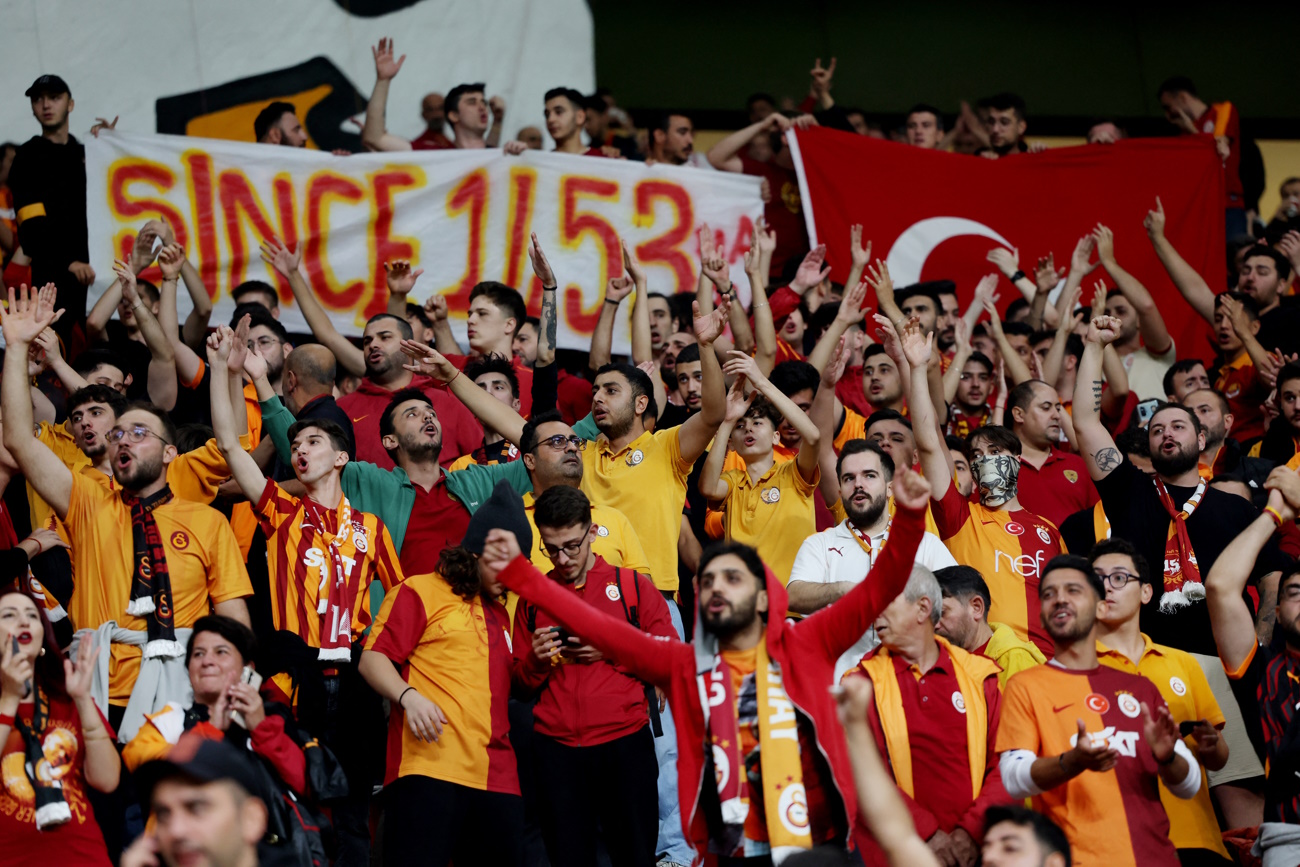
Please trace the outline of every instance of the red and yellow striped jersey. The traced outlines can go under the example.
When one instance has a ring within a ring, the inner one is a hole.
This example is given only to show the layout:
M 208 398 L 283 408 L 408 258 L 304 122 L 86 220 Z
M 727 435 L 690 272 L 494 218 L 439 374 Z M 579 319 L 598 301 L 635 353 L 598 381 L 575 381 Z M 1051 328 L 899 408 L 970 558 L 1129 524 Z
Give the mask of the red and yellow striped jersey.
M 1079 672 L 1048 664 L 1029 668 L 1011 677 L 1006 684 L 996 744 L 997 751 L 1027 750 L 1041 757 L 1056 756 L 1072 748 L 1080 719 L 1095 743 L 1103 741 L 1120 754 L 1115 768 L 1107 772 L 1086 772 L 1033 798 L 1033 808 L 1051 818 L 1064 831 L 1070 843 L 1074 864 L 1083 867 L 1151 867 L 1180 864 L 1170 838 L 1170 823 L 1160 800 L 1156 759 L 1143 737 L 1142 702 L 1152 709 L 1166 705 L 1157 688 L 1147 678 L 1103 666 Z
M 1038 589 L 1042 570 L 1052 557 L 1065 552 L 1057 527 L 1048 520 L 1024 510 L 1006 511 L 989 508 L 963 498 L 954 485 L 950 485 L 942 501 L 931 501 L 932 511 L 941 538 L 957 562 L 978 569 L 987 582 L 992 600 L 987 619 L 1011 626 L 1022 640 L 1031 640 L 1050 658 L 1054 644 L 1040 623 Z
M 334 511 L 318 506 L 324 527 L 305 514 L 304 501 L 288 494 L 270 479 L 255 509 L 267 539 L 272 616 L 276 628 L 297 633 L 310 647 L 321 648 L 321 625 L 323 616 L 341 632 L 345 621 L 350 624 L 351 640 L 356 640 L 370 624 L 367 592 L 373 580 L 379 580 L 387 592 L 404 578 L 387 528 L 377 516 L 350 508 L 346 528 L 339 525 L 346 501 L 344 497 Z M 343 597 L 349 611 L 318 613 L 318 603 L 334 579 L 328 535 L 336 539 L 343 565 L 345 588 Z M 328 579 L 322 592 L 322 569 Z
M 381 653 L 400 667 L 403 679 L 443 711 L 448 721 L 438 741 L 428 744 L 412 736 L 401 707 L 393 705 L 389 721 L 385 784 L 405 776 L 422 775 L 475 789 L 514 794 L 520 794 L 515 756 L 509 738 L 507 707 L 511 685 L 512 654 L 509 618 L 500 602 L 477 596 L 468 601 L 455 594 L 438 573 L 413 575 L 385 598 L 365 648 Z

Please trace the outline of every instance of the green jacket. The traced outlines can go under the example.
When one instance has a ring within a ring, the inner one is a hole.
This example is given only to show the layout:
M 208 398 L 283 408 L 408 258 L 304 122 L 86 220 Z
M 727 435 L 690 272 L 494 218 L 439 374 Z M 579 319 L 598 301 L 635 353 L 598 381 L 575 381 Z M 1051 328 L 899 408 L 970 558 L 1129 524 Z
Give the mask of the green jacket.
M 400 555 L 406 530 L 415 501 L 415 487 L 405 470 L 398 466 L 389 471 L 368 462 L 348 461 L 341 473 L 342 490 L 353 507 L 378 516 L 387 527 L 395 548 Z M 493 465 L 474 465 L 446 474 L 446 484 L 449 492 L 472 513 L 488 499 L 497 482 L 505 479 L 520 496 L 533 491 L 531 481 L 522 459 L 512 462 Z M 263 432 L 272 438 L 279 457 L 287 464 L 291 463 L 291 450 L 287 432 L 296 419 L 278 397 L 261 402 Z

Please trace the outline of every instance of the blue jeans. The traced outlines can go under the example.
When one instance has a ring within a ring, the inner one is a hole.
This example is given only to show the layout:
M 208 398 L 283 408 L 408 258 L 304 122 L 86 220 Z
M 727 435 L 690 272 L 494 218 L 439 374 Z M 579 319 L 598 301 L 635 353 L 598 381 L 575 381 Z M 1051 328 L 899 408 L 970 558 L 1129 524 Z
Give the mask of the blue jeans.
M 694 851 L 688 842 L 683 831 L 678 790 L 677 757 L 677 739 L 670 706 L 661 715 L 663 735 L 654 739 L 657 760 L 659 765 L 658 788 L 659 828 L 657 850 L 660 858 L 687 865 L 691 864 L 694 858 Z M 673 625 L 679 637 L 685 641 L 683 622 L 677 603 L 667 600 Z

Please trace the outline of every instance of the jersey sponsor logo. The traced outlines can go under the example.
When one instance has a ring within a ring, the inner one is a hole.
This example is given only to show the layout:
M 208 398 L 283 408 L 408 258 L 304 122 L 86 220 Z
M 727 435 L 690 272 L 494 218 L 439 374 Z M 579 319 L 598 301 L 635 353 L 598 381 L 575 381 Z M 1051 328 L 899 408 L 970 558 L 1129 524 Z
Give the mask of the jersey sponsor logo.
M 781 496 L 779 488 L 775 487 L 771 487 L 761 490 L 760 497 L 763 502 L 769 504 L 774 504 L 778 502 Z
M 189 538 L 186 532 L 177 530 L 168 538 L 173 549 L 179 550 L 183 550 L 187 548 L 189 543 Z
M 1086 735 L 1094 748 L 1103 747 L 1114 750 L 1121 756 L 1132 758 L 1137 757 L 1136 745 L 1140 736 L 1138 732 L 1120 731 L 1113 726 L 1108 726 L 1098 732 L 1088 732 Z M 1072 747 L 1077 744 L 1078 734 L 1076 733 L 1070 736 L 1070 743 Z
M 1119 693 L 1117 702 L 1119 710 L 1128 718 L 1135 719 L 1140 715 L 1141 711 L 1140 703 L 1136 697 L 1129 693 Z
M 1025 531 L 1024 526 L 1014 521 L 1008 521 L 1004 528 L 1007 533 L 1014 536 L 1021 536 Z
M 605 594 L 610 601 L 619 601 L 621 597 L 619 589 L 616 583 L 612 583 L 607 585 L 605 590 Z
M 357 423 L 361 421 L 369 415 L 364 415 L 359 417 L 351 418 L 352 423 Z
M 843 551 L 841 547 L 832 547 L 828 546 L 828 552 L 833 552 L 837 555 L 843 557 Z
M 1175 694 L 1181 697 L 1185 695 L 1187 691 L 1187 687 L 1184 681 L 1176 676 L 1171 677 L 1169 682 L 1170 688 Z
M 1024 554 L 1014 558 L 1010 553 L 1000 550 L 995 550 L 995 573 L 1000 571 L 1004 559 L 1013 575 L 1024 578 L 1038 578 L 1046 561 L 1046 556 L 1041 549 L 1032 555 Z
M 302 563 L 307 569 L 320 569 L 326 564 L 327 560 L 326 553 L 319 548 L 313 547 L 305 552 Z M 345 555 L 342 558 L 344 565 L 344 573 L 350 575 L 356 563 L 355 559 Z
M 802 783 L 792 783 L 782 790 L 778 803 L 778 815 L 783 826 L 792 834 L 801 835 L 805 834 L 809 826 L 806 792 Z
M 1103 696 L 1097 693 L 1090 693 L 1085 700 L 1085 706 L 1090 710 L 1098 714 L 1104 714 L 1109 710 L 1110 706 L 1109 701 Z
M 607 537 L 610 535 L 610 531 L 608 527 L 601 525 L 596 525 L 597 531 L 597 535 L 600 537 Z
M 1036 528 L 1036 532 L 1041 541 L 1045 544 L 1052 544 L 1052 539 L 1050 533 L 1045 528 L 1038 526 Z
M 1063 470 L 1063 475 L 1068 482 L 1072 483 L 1076 483 L 1078 479 L 1078 475 L 1077 471 L 1071 470 Z
M 967 712 L 964 697 L 959 690 L 953 692 L 951 699 L 954 708 L 960 713 L 964 714 Z
M 1072 702 L 1059 706 L 1053 706 L 1053 713 L 1059 713 L 1067 708 L 1071 707 L 1074 704 Z
M 636 448 L 629 456 L 626 462 L 629 467 L 632 467 L 640 464 L 644 459 L 644 454 L 642 450 Z

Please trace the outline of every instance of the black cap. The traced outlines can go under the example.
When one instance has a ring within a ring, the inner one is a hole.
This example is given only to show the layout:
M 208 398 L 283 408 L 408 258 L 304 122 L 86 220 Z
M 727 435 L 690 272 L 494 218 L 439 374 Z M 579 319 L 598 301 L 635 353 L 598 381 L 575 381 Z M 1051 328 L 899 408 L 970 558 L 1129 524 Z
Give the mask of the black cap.
M 501 528 L 513 532 L 517 539 L 521 551 L 527 556 L 531 555 L 533 542 L 531 526 L 521 498 L 505 480 L 498 482 L 488 500 L 473 513 L 461 546 L 472 553 L 482 555 L 487 534 L 494 528 Z
M 212 740 L 192 731 L 182 736 L 176 745 L 169 750 L 165 758 L 147 762 L 139 767 L 134 776 L 146 813 L 150 810 L 153 789 L 158 783 L 168 779 L 179 777 L 202 784 L 223 780 L 234 782 L 250 795 L 262 797 L 262 787 L 250 756 L 222 740 Z
M 25 93 L 28 98 L 33 98 L 40 95 L 51 95 L 70 94 L 70 89 L 65 81 L 59 75 L 42 75 L 35 80 Z

